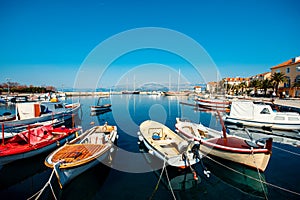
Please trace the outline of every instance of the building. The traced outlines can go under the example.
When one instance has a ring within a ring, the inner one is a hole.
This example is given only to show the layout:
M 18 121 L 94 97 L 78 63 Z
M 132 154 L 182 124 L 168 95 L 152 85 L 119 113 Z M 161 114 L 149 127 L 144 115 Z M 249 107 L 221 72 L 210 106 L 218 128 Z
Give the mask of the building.
M 262 81 L 268 79 L 272 78 L 271 77 L 271 72 L 267 72 L 259 74 L 249 77 L 249 81 L 256 80 Z
M 224 78 L 223 80 L 226 86 L 227 85 L 238 85 L 244 82 L 248 85 L 247 86 L 249 85 L 249 78 L 245 78 L 238 77 L 234 78 Z
M 198 94 L 202 92 L 202 87 L 200 86 L 194 86 L 194 92 Z
M 218 86 L 217 82 L 208 82 L 206 86 L 206 90 L 207 92 L 212 94 L 217 92 L 217 84 Z
M 279 90 L 278 92 L 282 94 L 285 93 L 285 94 L 293 97 L 297 96 L 298 98 L 300 95 L 300 88 L 298 87 L 293 87 L 294 83 L 299 82 L 300 82 L 300 56 L 298 56 L 275 66 L 271 67 L 271 72 L 272 74 L 281 72 L 282 73 L 286 76 L 287 80 L 285 83 L 281 83 L 279 86 Z

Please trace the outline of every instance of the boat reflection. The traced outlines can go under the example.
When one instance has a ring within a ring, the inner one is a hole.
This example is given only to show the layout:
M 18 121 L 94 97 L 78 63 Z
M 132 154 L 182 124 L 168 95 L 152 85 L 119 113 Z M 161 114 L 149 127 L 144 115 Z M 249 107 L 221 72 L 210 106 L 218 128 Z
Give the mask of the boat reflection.
M 19 199 L 22 197 L 29 197 L 26 195 L 35 193 L 38 190 L 45 184 L 47 178 L 52 171 L 47 170 L 46 166 L 44 164 L 44 157 L 50 152 L 48 152 L 32 157 L 19 160 L 6 165 L 0 166 L 0 197 L 4 197 L 9 195 L 10 199 Z M 18 191 L 17 193 L 14 191 Z
M 265 177 L 263 173 L 258 173 L 258 171 L 236 163 L 225 160 L 218 158 L 212 157 L 203 159 L 204 163 L 208 168 L 211 172 L 214 175 L 227 184 L 250 195 L 261 197 L 265 197 L 268 193 L 268 189 L 265 183 L 266 182 Z
M 113 111 L 109 108 L 108 108 L 106 109 L 105 109 L 97 111 L 91 111 L 90 115 L 93 116 L 98 116 L 105 113 Z
M 105 182 L 110 172 L 111 168 L 101 163 L 98 164 L 87 171 L 83 173 L 74 179 L 68 184 L 65 188 L 61 189 L 59 187 L 56 180 L 55 181 L 56 186 L 55 189 L 55 193 L 57 198 L 60 199 L 70 199 L 74 200 L 79 199 L 93 199 L 97 196 L 97 192 L 101 191 L 101 188 Z
M 139 148 L 140 152 L 143 152 L 143 154 L 146 160 L 150 166 L 153 166 L 153 172 L 159 181 L 159 179 L 161 175 L 161 180 L 160 180 L 164 187 L 168 190 L 172 190 L 176 192 L 185 191 L 196 190 L 200 188 L 201 179 L 198 176 L 198 180 L 195 180 L 190 168 L 184 168 L 184 169 L 176 167 L 168 166 L 167 165 L 163 173 L 162 170 L 164 169 L 158 169 L 157 171 L 158 165 L 159 162 L 161 167 L 162 165 L 163 167 L 163 162 L 156 157 L 148 153 L 147 154 L 148 150 L 143 143 L 139 143 Z

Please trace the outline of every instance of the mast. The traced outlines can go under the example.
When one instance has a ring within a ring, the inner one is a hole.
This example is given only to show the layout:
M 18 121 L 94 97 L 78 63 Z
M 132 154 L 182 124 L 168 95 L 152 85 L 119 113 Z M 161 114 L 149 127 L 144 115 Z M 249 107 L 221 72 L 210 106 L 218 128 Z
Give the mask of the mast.
M 177 92 L 179 92 L 180 78 L 180 70 L 179 68 L 179 72 L 178 75 L 179 73 L 178 77 L 177 88 Z
M 169 91 L 171 91 L 171 74 L 169 74 Z

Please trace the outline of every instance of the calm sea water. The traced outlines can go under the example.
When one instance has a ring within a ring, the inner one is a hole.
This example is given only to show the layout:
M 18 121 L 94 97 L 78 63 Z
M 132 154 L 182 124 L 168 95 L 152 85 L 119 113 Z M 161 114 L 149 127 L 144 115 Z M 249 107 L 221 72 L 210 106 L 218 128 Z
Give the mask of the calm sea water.
M 221 128 L 214 114 L 196 111 L 193 107 L 183 106 L 178 102 L 193 102 L 187 97 L 171 97 L 144 95 L 114 95 L 110 98 L 104 99 L 103 103 L 112 103 L 112 111 L 98 115 L 91 115 L 89 106 L 96 104 L 98 98 L 90 97 L 71 98 L 66 101 L 80 101 L 83 105 L 75 124 L 83 126 L 83 131 L 97 125 L 107 122 L 118 126 L 119 139 L 113 158 L 112 167 L 100 164 L 84 173 L 71 182 L 68 186 L 61 190 L 58 185 L 56 177 L 52 178 L 51 183 L 55 196 L 60 199 L 162 199 L 208 199 L 300 199 L 300 176 L 298 170 L 300 163 L 300 149 L 291 145 L 279 143 L 274 143 L 273 152 L 268 166 L 265 172 L 258 174 L 258 172 L 227 161 L 203 159 L 203 163 L 212 172 L 209 178 L 203 175 L 203 167 L 198 163 L 195 168 L 201 179 L 194 181 L 189 170 L 183 170 L 167 167 L 167 174 L 163 173 L 160 180 L 161 169 L 152 170 L 151 162 L 157 159 L 143 153 L 147 150 L 138 143 L 137 133 L 139 129 L 139 124 L 145 120 L 152 119 L 163 123 L 174 130 L 176 117 L 183 117 L 220 130 Z M 44 166 L 44 160 L 48 153 L 28 159 L 22 160 L 3 166 L 0 170 L 0 199 L 26 199 L 30 197 L 42 188 L 48 180 L 52 171 Z M 51 189 L 47 186 L 40 199 L 54 199 Z M 0 110 L 13 110 L 13 107 L 7 107 L 1 106 Z M 263 185 L 259 180 L 269 183 Z

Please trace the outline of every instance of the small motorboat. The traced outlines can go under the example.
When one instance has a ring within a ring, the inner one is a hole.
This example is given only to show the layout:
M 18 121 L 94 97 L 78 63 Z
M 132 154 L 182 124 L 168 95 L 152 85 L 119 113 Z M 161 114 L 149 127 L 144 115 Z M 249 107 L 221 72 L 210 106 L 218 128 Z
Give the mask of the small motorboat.
M 254 142 L 248 139 L 247 139 L 233 135 L 227 135 L 224 127 L 223 132 L 212 129 L 204 126 L 205 125 L 190 122 L 188 121 L 182 121 L 177 117 L 177 122 L 175 126 L 178 132 L 188 139 L 192 139 L 200 142 L 200 150 L 203 154 L 215 156 L 224 159 L 228 160 L 245 165 L 252 168 L 258 169 L 261 171 L 265 171 L 272 153 L 272 138 L 265 139 L 263 143 L 260 141 Z
M 85 171 L 108 158 L 110 154 L 114 149 L 114 142 L 116 142 L 117 136 L 117 127 L 105 124 L 101 126 L 95 126 L 90 129 L 86 131 L 81 135 L 58 149 L 49 154 L 45 160 L 45 165 L 50 168 L 54 168 L 57 177 L 61 188 L 68 184 L 74 178 Z
M 192 140 L 187 140 L 177 134 L 166 126 L 158 122 L 150 120 L 147 120 L 140 124 L 140 132 L 138 132 L 139 140 L 144 143 L 149 152 L 150 153 L 164 161 L 167 164 L 176 167 L 188 167 L 200 161 L 199 148 L 199 143 Z
M 110 109 L 112 105 L 108 103 L 106 104 L 102 104 L 100 103 L 102 98 L 105 98 L 103 97 L 99 97 L 98 100 L 97 105 L 93 106 L 90 106 L 91 111 L 94 112 L 102 112 Z
M 30 157 L 52 150 L 57 147 L 76 137 L 76 135 L 80 134 L 81 128 L 66 128 L 65 126 L 61 126 L 56 128 L 52 127 L 54 126 L 50 124 L 48 125 L 41 126 L 33 128 L 29 125 L 25 131 L 20 132 L 16 135 L 11 138 L 7 139 L 2 139 L 2 145 L 0 145 L 0 165 L 8 164 L 9 163 L 18 160 Z
M 236 101 L 232 103 L 230 113 L 229 115 L 225 117 L 225 122 L 229 124 L 235 124 L 241 126 L 246 126 L 259 127 L 265 129 L 270 129 L 285 130 L 289 131 L 296 130 L 300 130 L 300 117 L 299 113 L 293 112 L 274 112 L 270 105 L 264 104 L 256 104 L 251 101 Z
M 66 120 L 71 119 L 74 115 L 78 114 L 80 106 L 82 106 L 78 103 L 66 104 L 62 102 L 57 102 L 43 101 L 41 102 L 34 102 L 16 103 L 15 114 L 16 118 L 12 120 L 8 120 L 4 122 L 5 129 L 6 128 L 7 128 L 19 126 L 28 125 L 38 122 L 42 122 L 51 120 L 56 119 L 62 119 Z

